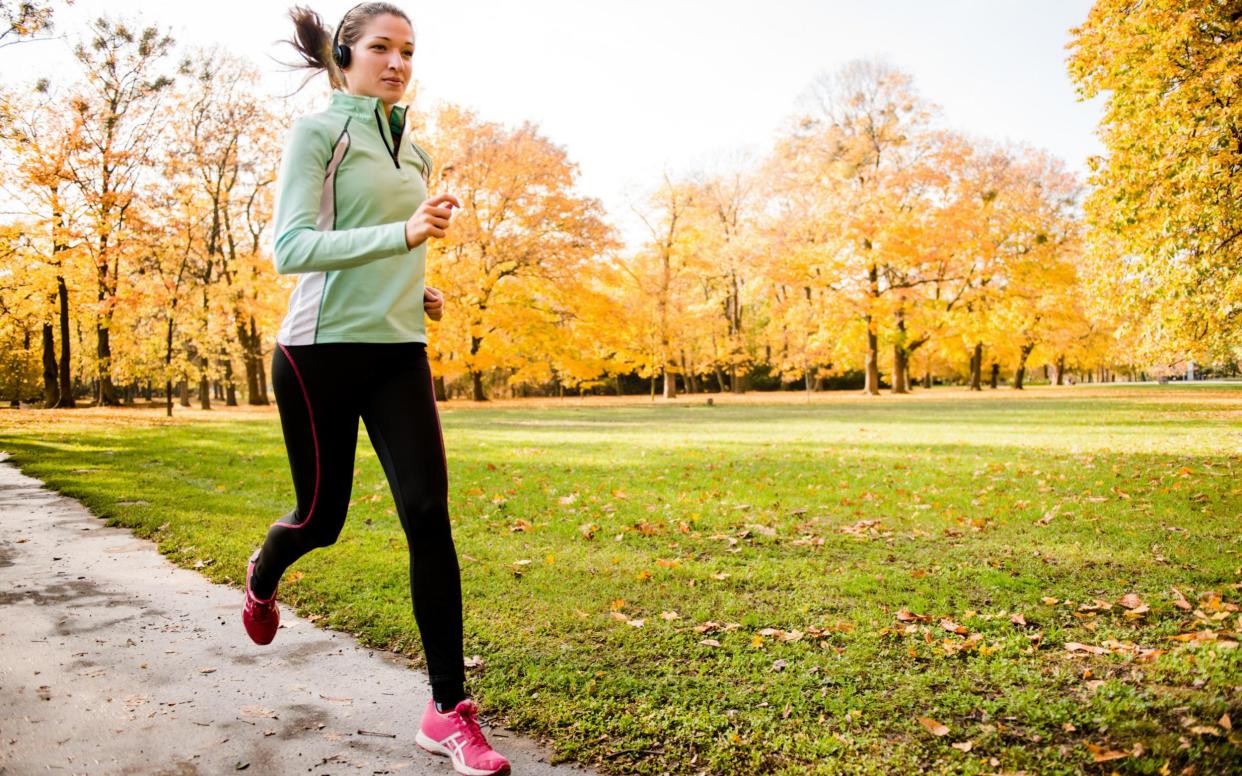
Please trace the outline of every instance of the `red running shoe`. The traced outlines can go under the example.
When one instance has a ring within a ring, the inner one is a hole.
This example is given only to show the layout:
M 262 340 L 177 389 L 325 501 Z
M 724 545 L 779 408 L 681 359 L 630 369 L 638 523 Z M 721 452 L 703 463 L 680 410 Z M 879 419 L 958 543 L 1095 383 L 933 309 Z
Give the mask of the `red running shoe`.
M 248 635 L 256 644 L 265 645 L 272 641 L 279 626 L 279 610 L 275 601 L 275 592 L 269 599 L 259 599 L 251 591 L 250 584 L 255 562 L 260 552 L 257 548 L 249 560 L 245 583 L 245 601 L 243 611 L 243 622 Z
M 455 771 L 466 776 L 497 776 L 510 773 L 510 763 L 504 756 L 493 750 L 486 740 L 477 720 L 478 707 L 472 699 L 464 699 L 453 710 L 443 713 L 437 711 L 433 700 L 429 701 L 415 740 L 420 747 L 430 752 L 450 756 Z

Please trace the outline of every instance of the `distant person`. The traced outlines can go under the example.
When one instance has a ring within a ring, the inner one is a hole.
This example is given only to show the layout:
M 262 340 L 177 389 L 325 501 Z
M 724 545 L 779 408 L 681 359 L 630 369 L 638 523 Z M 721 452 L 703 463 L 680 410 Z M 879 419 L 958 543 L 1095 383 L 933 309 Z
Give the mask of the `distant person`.
M 276 271 L 299 276 L 277 339 L 271 372 L 297 499 L 295 509 L 269 526 L 264 543 L 249 559 L 243 614 L 245 630 L 258 645 L 272 642 L 280 621 L 275 595 L 282 573 L 302 555 L 335 542 L 344 524 L 351 490 L 360 417 L 387 476 L 407 542 L 413 610 L 423 646 L 433 696 L 424 711 L 415 742 L 428 751 L 449 756 L 457 773 L 485 776 L 509 773 L 509 761 L 489 746 L 477 720 L 478 706 L 465 693 L 461 579 L 448 513 L 446 460 L 426 348 L 425 315 L 436 321 L 442 316 L 443 294 L 424 285 L 426 241 L 446 235 L 457 199 L 447 192 L 428 198 L 431 159 L 407 134 L 407 109 L 397 104 L 410 82 L 415 39 L 409 16 L 392 4 L 371 1 L 350 9 L 333 32 L 324 26 L 317 14 L 301 6 L 290 10 L 301 67 L 327 71 L 334 90 L 326 109 L 297 119 L 287 137 L 279 172 L 274 250 Z

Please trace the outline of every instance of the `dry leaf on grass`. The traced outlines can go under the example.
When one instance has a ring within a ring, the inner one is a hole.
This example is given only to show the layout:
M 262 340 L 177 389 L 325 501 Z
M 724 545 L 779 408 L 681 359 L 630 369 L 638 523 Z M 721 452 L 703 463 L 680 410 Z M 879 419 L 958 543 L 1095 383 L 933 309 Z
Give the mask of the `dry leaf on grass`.
M 1086 652 L 1092 654 L 1100 655 L 1107 654 L 1109 650 L 1102 647 L 1083 644 L 1075 642 L 1067 642 L 1064 647 L 1071 652 Z
M 1116 750 L 1110 750 L 1105 746 L 1087 743 L 1086 746 L 1092 752 L 1093 758 L 1093 762 L 1098 763 L 1122 759 L 1129 756 L 1128 752 Z
M 938 737 L 942 737 L 949 734 L 949 729 L 946 725 L 926 717 L 918 717 L 918 722 L 929 732 L 933 735 Z

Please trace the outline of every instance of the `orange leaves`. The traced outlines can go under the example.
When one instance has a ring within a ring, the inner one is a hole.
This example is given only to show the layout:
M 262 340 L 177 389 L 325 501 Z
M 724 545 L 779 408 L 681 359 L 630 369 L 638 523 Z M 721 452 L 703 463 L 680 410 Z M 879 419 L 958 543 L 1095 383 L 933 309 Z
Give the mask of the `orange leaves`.
M 906 609 L 900 609 L 895 616 L 897 620 L 904 622 L 929 622 L 933 619 L 929 616 L 916 614 Z
M 855 536 L 867 539 L 884 536 L 891 536 L 893 532 L 885 530 L 881 520 L 875 519 L 868 519 L 859 521 L 849 526 L 838 527 L 837 532 L 845 534 Z
M 1094 655 L 1104 655 L 1108 654 L 1133 657 L 1137 662 L 1149 662 L 1166 653 L 1166 650 L 1144 648 L 1133 644 L 1120 642 L 1115 640 L 1104 640 L 1101 646 L 1088 645 L 1075 642 L 1066 642 L 1065 649 L 1071 653 L 1082 653 Z
M 1098 655 L 1108 654 L 1109 650 L 1103 647 L 1087 645 L 1075 642 L 1067 642 L 1065 645 L 1066 650 L 1073 652 L 1083 652 Z
M 941 737 L 948 735 L 950 731 L 946 725 L 926 717 L 918 717 L 917 720 L 922 727 L 934 736 Z
M 1130 753 L 1118 750 L 1111 750 L 1104 746 L 1087 743 L 1085 745 L 1092 754 L 1094 763 L 1099 763 L 1122 759 L 1130 756 Z
M 948 632 L 960 635 L 965 635 L 969 633 L 969 630 L 965 627 L 958 624 L 947 618 L 942 618 L 939 623 L 941 627 Z

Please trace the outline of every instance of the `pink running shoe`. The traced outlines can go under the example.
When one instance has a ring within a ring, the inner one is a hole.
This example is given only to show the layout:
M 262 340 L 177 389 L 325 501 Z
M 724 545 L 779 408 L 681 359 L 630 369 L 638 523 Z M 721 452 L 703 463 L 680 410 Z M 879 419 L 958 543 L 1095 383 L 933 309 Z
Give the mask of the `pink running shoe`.
M 493 750 L 486 740 L 477 720 L 478 707 L 472 699 L 465 699 L 458 703 L 452 711 L 441 713 L 436 710 L 434 700 L 430 700 L 424 714 L 415 740 L 420 747 L 430 752 L 450 756 L 455 771 L 466 776 L 499 776 L 510 773 L 510 763 L 504 756 Z
M 272 641 L 279 626 L 279 610 L 275 602 L 275 593 L 268 599 L 259 599 L 251 591 L 250 584 L 255 562 L 260 552 L 257 548 L 250 558 L 247 570 L 245 584 L 245 601 L 243 611 L 243 622 L 248 635 L 256 644 L 265 645 Z

